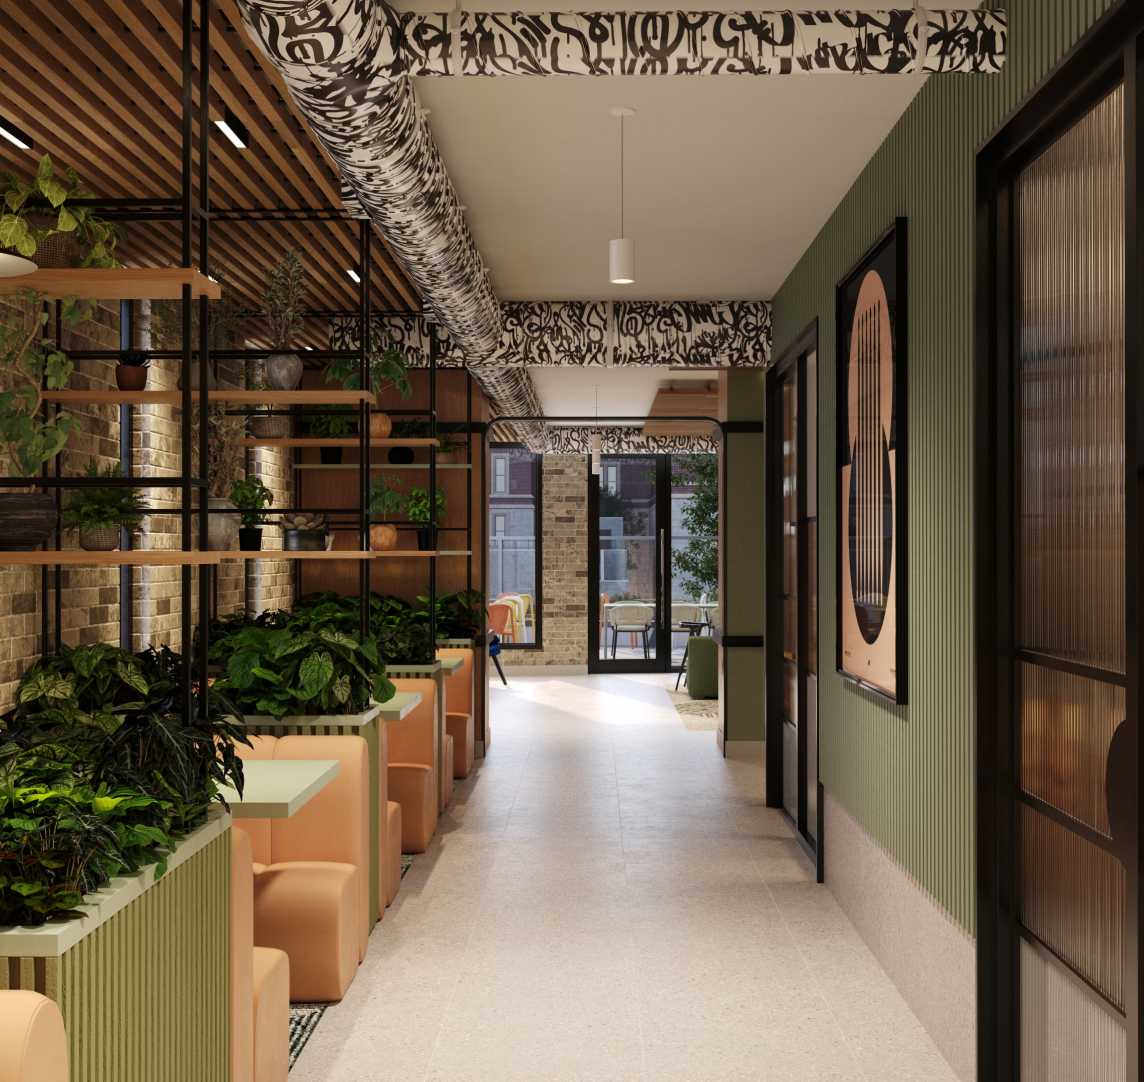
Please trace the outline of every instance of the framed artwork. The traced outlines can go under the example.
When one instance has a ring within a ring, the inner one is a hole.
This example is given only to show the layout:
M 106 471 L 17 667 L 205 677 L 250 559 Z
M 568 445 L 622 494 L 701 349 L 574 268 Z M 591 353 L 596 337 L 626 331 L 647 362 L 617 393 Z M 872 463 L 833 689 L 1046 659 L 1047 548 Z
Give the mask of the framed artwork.
M 837 534 L 837 672 L 896 704 L 906 703 L 906 465 L 907 263 L 907 219 L 898 217 L 891 228 L 836 287 L 838 529 Z

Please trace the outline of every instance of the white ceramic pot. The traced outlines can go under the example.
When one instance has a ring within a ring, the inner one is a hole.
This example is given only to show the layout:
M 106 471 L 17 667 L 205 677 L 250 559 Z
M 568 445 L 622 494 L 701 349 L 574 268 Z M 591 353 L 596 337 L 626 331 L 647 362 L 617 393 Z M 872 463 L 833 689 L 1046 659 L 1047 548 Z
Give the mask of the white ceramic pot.
M 297 388 L 300 384 L 303 372 L 303 362 L 297 353 L 275 353 L 267 357 L 265 364 L 266 378 L 271 388 L 278 390 L 292 390 Z

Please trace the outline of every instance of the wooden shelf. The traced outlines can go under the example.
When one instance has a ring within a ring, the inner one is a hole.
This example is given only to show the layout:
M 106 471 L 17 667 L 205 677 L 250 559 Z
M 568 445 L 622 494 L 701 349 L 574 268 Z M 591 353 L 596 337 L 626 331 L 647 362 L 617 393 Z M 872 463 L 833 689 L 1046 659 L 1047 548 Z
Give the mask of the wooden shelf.
M 315 551 L 293 550 L 222 550 L 216 554 L 223 560 L 358 560 L 375 557 L 377 553 L 364 550 L 319 550 Z
M 471 550 L 439 550 L 438 555 L 443 557 L 458 556 L 468 557 L 472 554 Z
M 260 438 L 244 438 L 241 445 L 250 447 L 309 448 L 319 449 L 325 447 L 358 448 L 360 444 L 357 437 L 324 438 L 308 437 Z M 371 439 L 369 443 L 371 447 L 381 448 L 398 447 L 423 448 L 436 446 L 438 441 L 428 438 L 388 438 L 384 439 Z M 357 467 L 351 463 L 349 467 Z
M 315 391 L 308 390 L 276 391 L 216 389 L 208 393 L 208 402 L 258 406 L 323 405 L 355 405 L 364 400 L 373 401 L 372 393 L 357 390 Z M 44 401 L 61 404 L 125 404 L 138 405 L 149 404 L 179 406 L 182 402 L 182 392 L 178 390 L 154 390 L 132 391 L 66 389 L 44 392 Z M 197 401 L 198 391 L 192 391 L 192 398 Z
M 217 565 L 223 557 L 223 553 L 212 551 L 151 550 L 99 551 L 74 550 L 0 551 L 0 565 L 69 566 L 210 566 Z
M 358 463 L 340 464 L 306 463 L 295 463 L 291 468 L 303 470 L 358 470 Z M 383 462 L 371 462 L 370 466 L 371 470 L 429 470 L 429 463 L 398 464 Z M 437 470 L 469 470 L 473 467 L 466 463 L 437 463 Z
M 370 554 L 376 558 L 427 558 L 439 556 L 441 554 L 436 550 L 393 549 L 389 550 L 375 550 Z
M 192 298 L 204 296 L 217 301 L 221 295 L 221 285 L 193 268 L 164 267 L 160 268 L 44 268 L 27 275 L 0 279 L 0 294 L 12 294 L 31 289 L 50 298 L 74 296 L 89 300 L 110 299 L 130 300 L 181 299 L 183 285 L 190 285 Z

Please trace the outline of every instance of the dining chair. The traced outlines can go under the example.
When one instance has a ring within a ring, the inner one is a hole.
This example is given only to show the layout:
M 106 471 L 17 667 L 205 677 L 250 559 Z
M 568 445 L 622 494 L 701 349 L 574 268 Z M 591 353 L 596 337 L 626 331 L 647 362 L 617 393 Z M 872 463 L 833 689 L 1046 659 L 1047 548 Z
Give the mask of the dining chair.
M 502 641 L 516 642 L 514 631 L 514 613 L 511 605 L 503 601 L 495 601 L 487 606 L 488 627 L 490 631 L 498 635 Z
M 637 635 L 641 636 L 644 659 L 649 658 L 649 633 L 653 625 L 655 607 L 645 604 L 615 604 L 607 612 L 608 623 L 612 630 L 612 660 L 616 658 L 619 634 L 630 634 L 633 638 Z

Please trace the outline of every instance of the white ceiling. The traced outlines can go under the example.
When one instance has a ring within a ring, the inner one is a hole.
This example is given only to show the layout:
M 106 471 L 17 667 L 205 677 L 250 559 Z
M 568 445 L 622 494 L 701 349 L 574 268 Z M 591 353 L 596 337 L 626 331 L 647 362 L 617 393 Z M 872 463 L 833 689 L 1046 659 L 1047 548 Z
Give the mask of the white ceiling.
M 546 416 L 646 416 L 657 391 L 661 386 L 713 382 L 718 374 L 711 371 L 685 372 L 665 367 L 559 367 L 533 368 L 529 370 Z M 599 405 L 598 415 L 596 409 L 597 389 Z
M 415 85 L 448 169 L 500 299 L 710 299 L 771 298 L 922 83 L 917 77 L 819 75 L 782 77 L 476 78 L 420 78 Z M 626 122 L 626 233 L 636 241 L 636 283 L 628 288 L 607 282 L 607 241 L 619 233 L 619 122 L 607 112 L 616 103 L 633 106 L 638 114 Z M 507 2 L 466 6 L 508 10 Z M 882 6 L 846 0 L 847 8 Z M 740 5 L 716 3 L 712 8 L 733 10 Z M 641 6 L 600 3 L 601 8 Z

